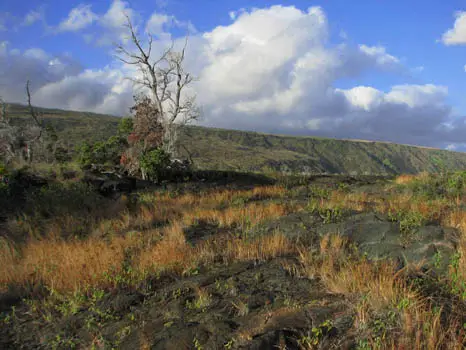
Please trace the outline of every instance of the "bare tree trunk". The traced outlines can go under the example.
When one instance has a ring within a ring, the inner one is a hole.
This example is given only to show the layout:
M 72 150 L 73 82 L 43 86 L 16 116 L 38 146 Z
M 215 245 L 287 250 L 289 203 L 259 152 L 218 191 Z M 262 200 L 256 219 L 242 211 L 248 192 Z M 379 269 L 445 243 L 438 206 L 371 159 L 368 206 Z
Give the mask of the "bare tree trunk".
M 196 104 L 194 95 L 187 96 L 185 88 L 194 81 L 193 76 L 184 69 L 186 48 L 188 42 L 187 37 L 182 51 L 178 52 L 173 51 L 174 43 L 157 58 L 151 58 L 153 38 L 149 33 L 147 45 L 143 44 L 128 16 L 126 26 L 130 35 L 131 40 L 135 47 L 135 53 L 122 44 L 116 45 L 115 49 L 117 56 L 123 63 L 137 67 L 141 77 L 137 78 L 129 78 L 134 84 L 146 88 L 152 99 L 154 105 L 160 113 L 164 122 L 163 149 L 173 157 L 176 157 L 176 146 L 178 139 L 178 127 L 200 118 L 200 111 Z
M 172 158 L 176 158 L 177 154 L 176 153 L 176 146 L 178 139 L 178 127 L 180 127 L 176 124 L 168 124 L 165 126 L 164 145 L 164 149 Z

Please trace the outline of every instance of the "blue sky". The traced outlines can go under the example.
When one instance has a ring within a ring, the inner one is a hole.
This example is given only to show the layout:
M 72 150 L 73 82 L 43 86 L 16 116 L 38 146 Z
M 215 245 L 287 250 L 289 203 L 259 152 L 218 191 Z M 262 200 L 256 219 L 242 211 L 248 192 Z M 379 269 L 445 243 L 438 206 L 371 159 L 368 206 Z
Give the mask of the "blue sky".
M 170 40 L 180 41 L 186 32 L 190 33 L 191 55 L 186 65 L 199 77 L 199 82 L 193 89 L 204 112 L 203 123 L 207 125 L 281 133 L 381 140 L 463 150 L 464 146 L 466 103 L 466 71 L 466 1 L 375 0 L 267 1 L 237 1 L 135 0 L 131 1 L 115 0 L 84 1 L 40 0 L 21 1 L 3 0 L 0 5 L 0 96 L 15 102 L 23 101 L 24 80 L 31 79 L 34 87 L 33 99 L 38 105 L 125 115 L 131 103 L 132 89 L 123 78 L 135 72 L 117 62 L 112 55 L 112 43 L 123 40 L 121 14 L 128 13 L 139 29 L 148 26 L 152 17 L 163 24 L 151 28 L 160 39 L 157 44 L 161 49 Z

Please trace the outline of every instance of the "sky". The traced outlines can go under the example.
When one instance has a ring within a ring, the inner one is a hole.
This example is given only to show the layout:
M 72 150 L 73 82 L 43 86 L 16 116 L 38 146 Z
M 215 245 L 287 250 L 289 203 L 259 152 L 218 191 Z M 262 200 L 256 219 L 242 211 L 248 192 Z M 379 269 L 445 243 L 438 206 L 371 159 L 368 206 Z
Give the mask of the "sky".
M 201 125 L 285 134 L 385 141 L 466 151 L 466 0 L 437 1 L 403 0 L 328 0 L 312 1 L 178 0 L 77 0 L 1 0 L 0 5 L 0 97 L 9 102 L 26 103 L 25 82 L 30 79 L 33 105 L 126 116 L 133 102 L 134 86 L 127 78 L 136 76 L 135 68 L 115 59 L 114 43 L 121 43 L 131 48 L 124 25 L 127 14 L 143 39 L 148 32 L 154 36 L 154 60 L 173 40 L 176 50 L 181 48 L 185 38 L 189 36 L 185 67 L 197 78 L 187 91 L 188 96 L 195 95 L 202 112 Z

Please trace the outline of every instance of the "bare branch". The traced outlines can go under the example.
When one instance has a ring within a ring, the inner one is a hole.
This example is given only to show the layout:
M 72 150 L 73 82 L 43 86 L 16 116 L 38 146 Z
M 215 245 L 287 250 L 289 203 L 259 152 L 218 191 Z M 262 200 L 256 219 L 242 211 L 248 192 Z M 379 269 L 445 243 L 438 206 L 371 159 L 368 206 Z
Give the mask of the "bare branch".
M 194 78 L 184 70 L 184 63 L 188 41 L 188 35 L 180 52 L 174 51 L 175 42 L 172 40 L 171 44 L 155 60 L 152 56 L 153 51 L 154 37 L 148 32 L 147 42 L 143 43 L 131 21 L 130 17 L 126 15 L 125 29 L 127 28 L 131 44 L 135 46 L 134 52 L 122 44 L 115 45 L 116 57 L 125 64 L 136 66 L 141 77 L 129 78 L 133 85 L 149 89 L 153 103 L 158 112 L 165 129 L 164 142 L 169 150 L 173 150 L 177 132 L 177 126 L 198 119 L 200 111 L 196 108 L 194 96 L 185 96 L 186 87 L 193 82 Z
M 26 87 L 27 96 L 28 100 L 28 104 L 31 116 L 38 127 L 39 127 L 41 131 L 42 133 L 42 125 L 40 122 L 37 114 L 31 103 L 31 96 L 29 86 L 31 81 L 27 80 Z

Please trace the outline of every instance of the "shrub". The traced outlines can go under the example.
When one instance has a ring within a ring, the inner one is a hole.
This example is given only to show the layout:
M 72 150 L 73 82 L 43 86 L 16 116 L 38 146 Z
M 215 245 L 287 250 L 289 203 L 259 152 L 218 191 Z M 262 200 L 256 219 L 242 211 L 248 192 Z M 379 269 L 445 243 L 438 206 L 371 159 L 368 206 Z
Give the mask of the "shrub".
M 153 181 L 158 182 L 165 176 L 167 175 L 169 164 L 170 166 L 170 156 L 167 152 L 160 148 L 158 148 L 147 152 L 143 154 L 140 160 L 140 166 L 142 170 L 147 176 L 147 178 Z
M 4 163 L 0 161 L 0 176 L 5 175 L 6 175 L 7 171 L 7 169 Z
M 463 172 L 444 173 L 440 175 L 436 174 L 432 174 L 425 176 L 420 176 L 416 178 L 407 185 L 412 190 L 414 194 L 425 197 L 429 199 L 435 199 L 439 197 L 445 197 L 454 198 L 462 195 L 466 189 L 466 172 L 462 171 Z
M 126 136 L 126 137 L 131 133 L 132 133 L 134 127 L 133 118 L 122 118 L 118 126 L 118 134 L 122 136 Z
M 87 166 L 92 164 L 92 146 L 87 142 L 83 142 L 81 145 L 76 148 L 77 154 L 78 154 L 77 159 L 78 163 L 83 166 Z
M 127 142 L 125 138 L 118 135 L 110 137 L 106 142 L 97 142 L 92 145 L 88 143 L 84 143 L 77 149 L 78 153 L 78 162 L 83 166 L 94 164 L 119 165 L 120 161 L 121 155 L 127 146 Z
M 0 205 L 5 206 L 6 203 L 3 203 L 9 200 L 8 198 L 10 194 L 9 180 L 8 173 L 6 166 L 1 162 L 0 163 Z

